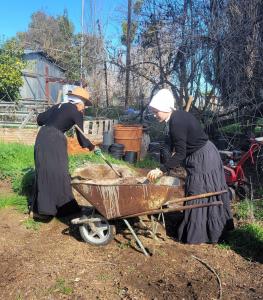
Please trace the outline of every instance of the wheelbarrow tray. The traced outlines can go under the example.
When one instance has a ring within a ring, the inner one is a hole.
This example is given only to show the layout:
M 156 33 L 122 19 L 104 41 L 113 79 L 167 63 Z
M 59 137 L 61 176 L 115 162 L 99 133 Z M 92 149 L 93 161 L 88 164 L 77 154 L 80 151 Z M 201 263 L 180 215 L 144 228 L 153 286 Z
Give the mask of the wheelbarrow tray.
M 184 190 L 182 185 L 175 186 L 163 185 L 147 184 L 107 185 L 100 185 L 87 183 L 79 181 L 75 182 L 73 180 L 72 184 L 73 188 L 77 190 L 102 216 L 109 220 L 145 212 L 146 211 L 158 209 L 165 203 L 176 197 L 184 197 Z

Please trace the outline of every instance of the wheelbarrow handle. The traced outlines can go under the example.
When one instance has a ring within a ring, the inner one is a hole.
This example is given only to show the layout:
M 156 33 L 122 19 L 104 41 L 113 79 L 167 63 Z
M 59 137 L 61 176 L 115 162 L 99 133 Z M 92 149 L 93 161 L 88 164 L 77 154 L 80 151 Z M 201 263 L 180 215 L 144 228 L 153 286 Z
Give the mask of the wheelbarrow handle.
M 221 201 L 217 201 L 213 202 L 205 204 L 197 204 L 181 206 L 176 206 L 168 208 L 161 208 L 156 210 L 152 210 L 134 214 L 125 216 L 120 217 L 122 218 L 128 218 L 140 216 L 157 214 L 162 213 L 172 212 L 177 211 L 181 211 L 190 209 L 201 208 L 205 207 L 214 206 L 223 205 L 223 202 Z
M 227 192 L 227 190 L 221 190 L 223 191 L 219 191 L 206 193 L 195 195 L 190 196 L 186 197 L 177 198 L 166 202 L 164 205 L 166 205 L 176 203 L 187 201 L 198 199 L 212 197 L 210 196 L 215 196 L 223 194 Z

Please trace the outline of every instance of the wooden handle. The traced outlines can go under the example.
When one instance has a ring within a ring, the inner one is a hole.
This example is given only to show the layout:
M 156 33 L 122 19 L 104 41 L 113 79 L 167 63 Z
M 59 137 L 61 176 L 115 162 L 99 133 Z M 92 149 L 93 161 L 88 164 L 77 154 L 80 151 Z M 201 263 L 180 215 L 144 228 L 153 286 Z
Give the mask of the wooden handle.
M 193 200 L 198 199 L 205 198 L 222 194 L 227 192 L 227 190 L 221 190 L 223 191 L 212 192 L 201 194 L 185 197 L 174 199 L 166 202 L 165 205 L 172 204 L 172 203 L 176 203 L 180 202 Z
M 101 152 L 100 156 L 109 166 L 115 173 L 118 177 L 122 177 L 122 176 L 112 165 L 105 157 Z M 79 126 L 75 124 L 76 129 L 85 137 L 86 137 L 84 132 L 81 130 Z
M 187 103 L 185 110 L 187 113 L 190 109 L 191 105 L 193 101 L 193 97 L 194 96 L 190 95 L 188 100 Z
M 181 211 L 191 209 L 201 208 L 206 207 L 212 206 L 223 205 L 223 202 L 221 201 L 215 201 L 215 202 L 200 204 L 189 205 L 181 206 L 177 206 L 168 208 L 164 208 L 142 212 L 130 215 L 122 216 L 117 218 L 128 218 L 146 215 L 150 215 L 162 213 L 172 212 L 177 211 Z
M 83 133 L 83 129 L 82 131 L 81 128 L 76 124 L 74 125 L 77 130 L 86 138 L 87 138 L 84 132 Z

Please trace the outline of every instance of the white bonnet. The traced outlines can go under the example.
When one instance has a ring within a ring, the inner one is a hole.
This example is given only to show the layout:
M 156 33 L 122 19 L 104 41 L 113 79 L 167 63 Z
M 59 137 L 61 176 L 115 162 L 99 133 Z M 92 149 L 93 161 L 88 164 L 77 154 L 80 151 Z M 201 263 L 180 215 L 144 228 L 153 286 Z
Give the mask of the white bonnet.
M 151 107 L 163 112 L 171 112 L 173 109 L 174 111 L 174 106 L 175 100 L 171 91 L 167 89 L 161 89 L 154 95 L 149 105 Z

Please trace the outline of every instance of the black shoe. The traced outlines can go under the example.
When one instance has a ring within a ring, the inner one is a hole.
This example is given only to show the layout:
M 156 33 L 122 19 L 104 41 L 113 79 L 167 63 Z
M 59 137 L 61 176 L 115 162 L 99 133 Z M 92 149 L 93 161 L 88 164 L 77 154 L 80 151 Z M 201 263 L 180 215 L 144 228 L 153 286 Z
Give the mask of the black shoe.
M 30 217 L 34 219 L 36 221 L 41 221 L 46 222 L 50 221 L 53 217 L 54 216 L 48 215 L 39 214 L 35 212 L 30 212 Z

